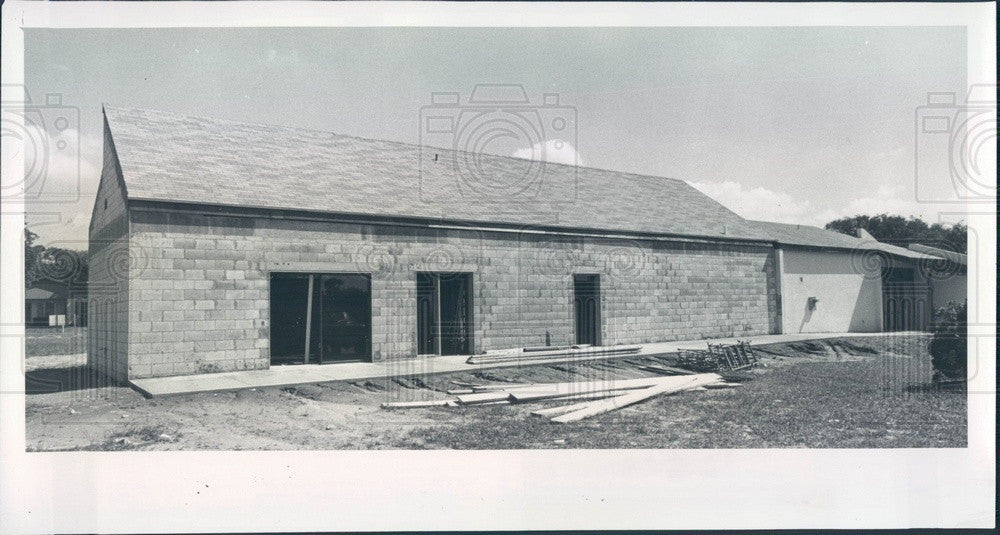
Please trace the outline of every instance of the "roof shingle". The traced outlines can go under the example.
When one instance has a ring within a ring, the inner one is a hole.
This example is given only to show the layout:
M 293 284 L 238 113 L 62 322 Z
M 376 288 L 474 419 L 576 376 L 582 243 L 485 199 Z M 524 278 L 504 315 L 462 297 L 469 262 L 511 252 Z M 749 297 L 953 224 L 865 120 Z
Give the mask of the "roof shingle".
M 756 226 L 773 241 L 785 245 L 842 249 L 875 250 L 901 257 L 916 260 L 933 260 L 935 257 L 911 250 L 870 239 L 862 239 L 837 232 L 812 226 L 761 221 L 748 221 Z
M 135 199 L 272 209 L 299 210 L 358 215 L 426 218 L 437 220 L 556 227 L 728 239 L 769 240 L 760 229 L 681 180 L 550 163 L 541 165 L 527 160 L 359 138 L 305 129 L 244 123 L 147 110 L 105 107 L 104 111 L 119 158 L 129 199 Z

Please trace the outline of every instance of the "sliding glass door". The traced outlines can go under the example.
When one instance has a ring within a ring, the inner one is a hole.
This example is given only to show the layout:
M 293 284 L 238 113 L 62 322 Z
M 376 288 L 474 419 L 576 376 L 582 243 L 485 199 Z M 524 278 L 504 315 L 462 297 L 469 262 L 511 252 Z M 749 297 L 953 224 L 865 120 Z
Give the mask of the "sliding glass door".
M 371 329 L 372 317 L 371 284 L 369 275 L 350 273 L 327 273 L 311 274 L 273 273 L 271 279 L 271 364 L 320 363 L 371 360 Z

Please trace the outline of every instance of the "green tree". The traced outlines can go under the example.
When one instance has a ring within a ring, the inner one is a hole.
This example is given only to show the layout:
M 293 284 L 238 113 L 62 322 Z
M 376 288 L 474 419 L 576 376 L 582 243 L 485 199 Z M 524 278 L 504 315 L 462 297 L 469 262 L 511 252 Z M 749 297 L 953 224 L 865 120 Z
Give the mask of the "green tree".
M 75 289 L 85 289 L 87 284 L 88 268 L 86 252 L 53 247 L 47 247 L 35 244 L 39 236 L 26 227 L 24 240 L 25 244 L 24 258 L 25 262 L 25 284 L 28 289 L 43 280 L 64 283 Z
M 920 244 L 963 253 L 967 252 L 967 226 L 962 223 L 947 225 L 939 223 L 929 224 L 916 217 L 905 218 L 897 215 L 880 214 L 873 216 L 862 215 L 842 218 L 825 224 L 826 229 L 854 236 L 859 228 L 866 231 L 879 241 L 905 247 L 911 244 Z
M 27 289 L 32 286 L 41 278 L 37 268 L 38 264 L 38 260 L 44 251 L 44 246 L 40 245 L 35 245 L 38 235 L 32 232 L 26 226 L 24 238 L 25 248 L 24 252 L 25 270 L 25 284 Z

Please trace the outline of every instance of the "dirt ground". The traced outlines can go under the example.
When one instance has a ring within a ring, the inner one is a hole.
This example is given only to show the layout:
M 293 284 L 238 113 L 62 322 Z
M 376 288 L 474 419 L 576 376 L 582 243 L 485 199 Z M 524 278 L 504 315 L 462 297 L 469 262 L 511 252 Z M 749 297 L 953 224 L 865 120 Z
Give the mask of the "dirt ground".
M 936 388 L 930 382 L 931 372 L 925 337 L 873 337 L 755 346 L 764 366 L 738 375 L 742 388 L 688 392 L 667 396 L 572 424 L 559 425 L 529 415 L 532 410 L 567 402 L 388 410 L 380 409 L 381 402 L 451 398 L 444 391 L 455 387 L 453 380 L 481 383 L 504 382 L 544 382 L 645 377 L 655 375 L 638 368 L 644 364 L 674 364 L 673 356 L 613 359 L 576 364 L 533 366 L 360 382 L 340 382 L 147 399 L 127 387 L 106 384 L 71 357 L 28 358 L 27 449 L 31 451 L 100 450 L 201 450 L 578 448 L 961 447 L 966 444 L 966 395 Z

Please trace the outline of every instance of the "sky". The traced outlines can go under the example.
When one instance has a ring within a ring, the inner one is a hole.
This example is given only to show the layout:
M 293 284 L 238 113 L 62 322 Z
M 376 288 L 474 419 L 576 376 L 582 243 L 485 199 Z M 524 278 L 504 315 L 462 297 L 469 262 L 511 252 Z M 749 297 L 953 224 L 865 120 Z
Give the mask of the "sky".
M 68 116 L 68 150 L 48 150 L 41 201 L 31 206 L 27 224 L 46 244 L 85 250 L 88 223 L 102 163 L 101 105 L 137 107 L 242 121 L 310 128 L 363 137 L 417 143 L 423 140 L 421 108 L 431 104 L 433 92 L 460 92 L 459 112 L 478 83 L 522 85 L 532 104 L 542 105 L 545 93 L 558 95 L 558 104 L 541 113 L 576 118 L 561 134 L 540 126 L 538 139 L 498 139 L 482 150 L 525 158 L 543 148 L 550 159 L 596 167 L 685 180 L 743 217 L 821 226 L 838 217 L 886 212 L 949 222 L 955 190 L 948 169 L 948 142 L 921 136 L 914 125 L 929 92 L 954 92 L 961 103 L 966 92 L 966 35 L 962 27 L 862 27 L 732 28 L 315 28 L 147 29 L 36 29 L 25 31 L 25 88 L 44 123 Z

